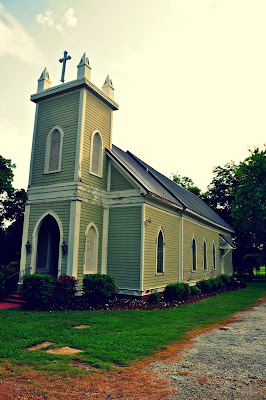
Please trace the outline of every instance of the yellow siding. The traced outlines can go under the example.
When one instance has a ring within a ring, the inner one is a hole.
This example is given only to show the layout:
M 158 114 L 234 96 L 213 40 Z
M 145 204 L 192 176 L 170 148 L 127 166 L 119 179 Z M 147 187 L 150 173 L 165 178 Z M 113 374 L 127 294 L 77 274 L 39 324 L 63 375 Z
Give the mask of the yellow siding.
M 83 151 L 81 169 L 81 178 L 84 183 L 106 190 L 107 186 L 107 157 L 104 149 L 103 158 L 103 177 L 101 178 L 94 176 L 89 173 L 90 169 L 91 141 L 91 136 L 94 131 L 97 130 L 101 133 L 103 140 L 103 144 L 104 148 L 110 148 L 111 122 L 111 116 L 112 110 L 105 104 L 101 100 L 97 98 L 89 92 L 86 92 L 86 99 L 85 122 L 84 130 Z
M 51 99 L 47 99 L 39 102 L 39 108 L 37 120 L 35 141 L 33 157 L 32 176 L 31 186 L 38 185 L 36 186 L 57 183 L 69 182 L 74 180 L 74 176 L 76 149 L 77 132 L 79 107 L 80 90 L 73 91 L 74 92 L 54 97 Z M 62 156 L 61 171 L 56 173 L 44 174 L 46 143 L 48 134 L 55 125 L 59 125 L 63 130 L 64 134 Z
M 98 263 L 97 267 L 98 269 L 97 273 L 101 273 L 101 265 L 102 243 L 102 237 L 103 215 L 103 208 L 99 206 L 85 202 L 82 202 L 81 207 L 81 211 L 79 239 L 78 267 L 77 276 L 81 283 L 82 282 L 84 259 L 85 245 L 85 234 L 87 226 L 92 222 L 96 225 L 99 233 L 98 252 Z
M 211 277 L 215 276 L 221 273 L 220 266 L 219 243 L 219 232 L 209 229 L 203 225 L 200 225 L 188 220 L 184 219 L 183 222 L 183 281 L 191 281 L 203 279 L 207 279 Z M 196 240 L 197 252 L 197 269 L 194 273 L 192 270 L 192 248 L 191 248 L 193 236 L 195 236 Z M 207 271 L 203 271 L 203 247 L 204 239 L 206 240 L 207 246 Z M 216 248 L 216 270 L 213 270 L 213 266 L 212 247 L 213 242 L 215 242 Z
M 32 235 L 36 224 L 42 215 L 49 210 L 53 211 L 58 216 L 61 221 L 63 228 L 63 240 L 68 244 L 69 227 L 70 207 L 70 201 L 53 201 L 55 202 L 40 203 L 36 203 L 31 205 L 30 212 L 29 226 L 28 235 L 28 239 L 32 244 Z M 67 256 L 62 256 L 62 266 L 61 273 L 66 273 Z M 31 255 L 27 256 L 26 268 L 30 267 L 31 261 Z
M 157 208 L 145 205 L 145 219 L 151 218 L 152 223 L 145 223 L 144 246 L 144 289 L 154 288 L 164 286 L 168 283 L 174 282 L 178 282 L 179 278 L 179 217 L 169 212 L 163 211 Z M 165 240 L 164 253 L 165 251 L 164 266 L 164 274 L 156 275 L 156 264 L 157 238 L 160 228 L 163 229 Z

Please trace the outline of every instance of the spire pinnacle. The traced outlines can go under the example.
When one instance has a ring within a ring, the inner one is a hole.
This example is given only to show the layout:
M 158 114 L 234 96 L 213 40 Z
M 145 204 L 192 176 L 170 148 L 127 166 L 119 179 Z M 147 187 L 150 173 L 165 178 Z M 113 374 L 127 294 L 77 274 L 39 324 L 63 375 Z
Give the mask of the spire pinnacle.
M 39 92 L 43 91 L 47 89 L 51 86 L 51 82 L 49 77 L 49 73 L 46 67 L 45 68 L 42 72 L 40 78 L 38 79 L 38 83 L 37 92 Z
M 110 78 L 109 74 L 108 74 L 102 87 L 102 91 L 109 97 L 112 99 L 114 99 L 114 89 L 112 81 Z
M 77 66 L 77 79 L 85 78 L 90 81 L 91 71 L 91 67 L 89 62 L 89 58 L 87 56 L 85 51 L 78 65 Z

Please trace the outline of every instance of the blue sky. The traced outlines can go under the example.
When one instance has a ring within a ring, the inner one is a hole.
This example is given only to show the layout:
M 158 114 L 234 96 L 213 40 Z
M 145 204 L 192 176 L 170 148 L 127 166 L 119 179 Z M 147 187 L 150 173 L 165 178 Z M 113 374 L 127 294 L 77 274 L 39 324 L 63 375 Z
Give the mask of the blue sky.
M 61 65 L 58 60 L 66 49 L 72 57 L 67 66 L 66 81 L 76 79 L 76 67 L 85 50 L 92 66 L 92 82 L 100 88 L 109 72 L 115 86 L 115 98 L 121 109 L 115 113 L 113 140 L 116 145 L 129 150 L 166 175 L 177 172 L 189 177 L 204 190 L 212 177 L 212 168 L 232 160 L 238 162 L 248 156 L 248 149 L 265 143 L 266 72 L 266 2 L 262 0 L 146 0 L 0 0 L 0 32 L 1 82 L 0 113 L 1 155 L 12 160 L 17 165 L 14 182 L 16 187 L 27 187 L 35 106 L 29 99 L 37 87 L 37 80 L 46 65 L 53 85 L 60 85 Z

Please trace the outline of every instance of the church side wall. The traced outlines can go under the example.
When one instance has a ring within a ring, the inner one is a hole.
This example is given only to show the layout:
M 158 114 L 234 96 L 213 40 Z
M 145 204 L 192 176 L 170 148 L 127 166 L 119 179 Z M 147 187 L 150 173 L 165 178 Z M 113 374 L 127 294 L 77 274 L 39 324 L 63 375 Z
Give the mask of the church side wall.
M 109 227 L 108 250 L 107 273 L 114 277 L 116 283 L 120 288 L 129 289 L 140 289 L 140 269 L 141 235 L 141 206 L 126 206 L 124 207 L 120 207 L 110 208 L 109 215 Z
M 92 222 L 95 224 L 98 230 L 99 234 L 98 250 L 98 254 L 97 273 L 101 273 L 101 265 L 102 243 L 103 217 L 103 207 L 98 205 L 87 202 L 82 202 L 81 207 L 80 227 L 79 236 L 79 244 L 78 263 L 77 276 L 80 282 L 82 282 L 83 276 L 84 263 L 85 241 L 85 234 L 87 226 Z
M 145 220 L 149 218 L 151 219 L 151 223 L 145 223 L 144 246 L 144 269 L 143 290 L 163 287 L 167 284 L 179 281 L 179 225 L 180 221 L 179 216 L 173 213 L 162 210 L 156 207 L 145 204 Z M 163 229 L 165 241 L 164 250 L 164 274 L 156 274 L 157 250 L 157 239 L 160 228 Z
M 36 186 L 68 182 L 73 181 L 75 165 L 75 161 L 77 134 L 79 108 L 80 90 L 73 91 L 74 92 L 62 95 L 59 95 L 53 98 L 40 101 L 38 111 L 35 142 L 33 153 L 33 160 L 31 186 L 38 185 Z M 64 135 L 63 140 L 61 171 L 60 172 L 44 174 L 45 158 L 46 142 L 48 134 L 55 125 L 60 126 L 63 130 Z
M 68 240 L 69 228 L 70 206 L 70 201 L 53 201 L 47 202 L 31 204 L 30 211 L 29 223 L 28 238 L 29 242 L 33 244 L 32 239 L 33 232 L 37 222 L 42 216 L 44 214 L 49 210 L 54 212 L 60 218 L 63 228 L 63 239 L 67 244 Z M 61 274 L 66 273 L 67 267 L 67 256 L 62 256 Z M 26 268 L 31 267 L 31 258 L 35 250 L 32 247 L 32 254 L 27 255 L 26 262 Z
M 103 156 L 103 174 L 102 178 L 97 177 L 89 173 L 90 169 L 91 143 L 91 135 L 96 130 L 102 134 L 104 148 L 110 148 L 111 126 L 111 116 L 112 110 L 104 103 L 89 92 L 86 92 L 86 98 L 85 121 L 84 127 L 83 148 L 81 166 L 81 178 L 83 182 L 98 188 L 106 190 L 107 186 L 107 157 L 104 149 Z
M 135 187 L 115 168 L 112 164 L 111 169 L 111 180 L 110 191 L 118 191 L 123 190 L 132 189 Z
M 197 281 L 203 279 L 207 279 L 215 276 L 221 273 L 220 259 L 219 248 L 219 232 L 206 227 L 202 224 L 184 218 L 183 223 L 183 279 L 185 282 L 192 281 Z M 194 236 L 196 240 L 197 256 L 197 270 L 192 272 L 192 240 Z M 203 247 L 204 239 L 206 240 L 207 246 L 207 271 L 203 270 Z M 216 270 L 213 269 L 213 264 L 212 247 L 214 241 L 216 248 Z

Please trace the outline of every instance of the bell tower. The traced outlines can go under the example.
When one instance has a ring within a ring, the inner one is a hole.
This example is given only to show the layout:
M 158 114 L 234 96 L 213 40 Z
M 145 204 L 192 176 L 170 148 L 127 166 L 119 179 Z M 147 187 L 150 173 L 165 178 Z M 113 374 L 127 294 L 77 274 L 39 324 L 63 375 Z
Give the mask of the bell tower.
M 94 270 L 97 264 L 97 273 L 106 270 L 106 261 L 102 256 L 105 240 L 103 232 L 106 221 L 105 202 L 107 190 L 107 159 L 105 148 L 112 148 L 112 127 L 113 111 L 118 110 L 118 105 L 114 100 L 114 88 L 108 75 L 101 90 L 91 82 L 91 66 L 85 52 L 77 66 L 77 79 L 69 82 L 64 81 L 65 69 L 62 72 L 63 83 L 52 87 L 47 67 L 42 73 L 38 81 L 37 93 L 32 95 L 31 99 L 36 105 L 28 190 L 28 200 L 25 211 L 21 256 L 21 274 L 38 272 L 51 273 L 56 277 L 64 273 L 80 278 L 84 271 L 84 244 L 86 240 L 86 229 L 90 226 L 94 227 L 97 239 L 98 253 L 94 252 Z M 71 58 L 66 51 L 61 61 L 65 68 L 65 62 Z

